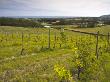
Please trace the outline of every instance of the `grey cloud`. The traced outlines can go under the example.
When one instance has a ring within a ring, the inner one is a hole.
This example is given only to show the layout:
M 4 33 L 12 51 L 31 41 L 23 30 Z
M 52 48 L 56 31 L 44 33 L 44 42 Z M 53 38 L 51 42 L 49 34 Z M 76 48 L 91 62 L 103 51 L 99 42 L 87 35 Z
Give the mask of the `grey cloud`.
M 88 15 L 86 14 L 91 15 L 96 15 L 94 14 L 99 15 L 109 13 L 110 13 L 110 0 L 0 0 L 0 15 L 4 13 L 6 14 L 8 11 L 8 13 L 12 13 L 14 15 L 16 14 L 17 16 L 18 12 L 19 12 L 23 14 L 26 14 L 27 13 L 31 15 L 41 15 L 41 13 L 44 15 L 85 15 L 83 14 Z M 97 12 L 99 13 L 96 13 Z

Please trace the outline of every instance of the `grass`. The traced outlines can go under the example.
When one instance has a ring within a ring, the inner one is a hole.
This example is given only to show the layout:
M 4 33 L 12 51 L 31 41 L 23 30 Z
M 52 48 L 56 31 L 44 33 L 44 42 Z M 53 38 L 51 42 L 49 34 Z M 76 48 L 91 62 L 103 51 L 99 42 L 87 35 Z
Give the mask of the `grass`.
M 71 29 L 79 31 L 86 32 L 95 33 L 99 31 L 101 34 L 108 34 L 109 31 L 110 33 L 110 25 L 106 25 L 108 26 L 97 27 L 93 28 L 76 28 L 72 27 L 74 28 L 68 28 L 67 26 L 67 29 Z
M 59 82 L 59 78 L 56 75 L 53 69 L 54 65 L 56 64 L 60 64 L 61 66 L 65 66 L 66 68 L 70 70 L 72 66 L 69 62 L 69 60 L 72 56 L 73 55 L 71 47 L 77 42 L 82 40 L 83 39 L 88 42 L 91 42 L 91 44 L 90 44 L 94 53 L 95 53 L 95 46 L 96 38 L 97 37 L 84 34 L 76 33 L 68 31 L 65 31 L 67 44 L 62 43 L 61 37 L 60 30 L 55 29 L 51 29 L 51 37 L 50 35 L 51 41 L 50 40 L 51 45 L 51 49 L 47 49 L 48 45 L 48 29 L 46 28 L 30 28 L 18 27 L 4 26 L 0 26 L 0 49 L 0 82 L 8 82 L 6 81 L 14 82 L 18 81 L 19 82 L 50 82 Z M 91 32 L 95 32 L 100 31 L 100 33 L 108 34 L 107 33 L 109 30 L 110 32 L 109 26 L 105 26 L 107 27 L 87 28 L 78 28 L 74 30 L 77 30 Z M 104 81 L 109 82 L 110 70 L 110 62 L 106 62 L 105 65 L 105 77 Z M 105 37 L 99 37 L 99 47 L 106 49 L 107 41 Z M 109 54 L 110 54 L 105 51 L 102 53 L 108 55 L 108 58 L 105 60 L 109 60 L 110 58 Z M 22 43 L 24 50 L 23 55 L 20 54 L 22 47 Z M 23 43 L 22 40 L 22 32 L 24 33 L 23 36 Z M 55 39 L 56 36 L 56 41 Z
M 46 28 L 29 28 L 17 27 L 5 26 L 1 26 L 0 29 L 1 30 L 0 35 L 0 59 L 3 59 L 9 57 L 15 56 L 19 56 L 22 49 L 22 45 L 24 49 L 24 55 L 26 54 L 30 54 L 34 52 L 38 52 L 43 48 L 47 48 L 48 46 L 48 29 Z M 51 29 L 50 40 L 51 38 L 50 44 L 51 42 L 51 48 L 55 47 L 56 48 L 60 48 L 66 46 L 63 44 L 62 44 L 60 32 L 60 30 L 55 29 Z M 67 45 L 70 45 L 75 42 L 76 36 L 79 36 L 79 34 L 67 31 L 65 32 L 66 34 L 66 36 L 68 40 L 68 44 Z M 22 31 L 23 33 L 23 43 L 22 40 Z
M 71 55 L 70 51 L 72 50 L 68 49 L 63 49 L 61 50 L 45 51 L 46 52 L 37 53 L 39 54 L 33 53 L 35 54 L 34 56 L 32 55 L 28 57 L 23 58 L 19 58 L 13 59 L 9 61 L 2 62 L 0 66 L 4 68 L 1 68 L 0 71 L 1 69 L 0 75 L 1 73 L 1 77 L 3 77 L 2 75 L 8 71 L 9 72 L 12 74 L 14 73 L 13 79 L 14 78 L 16 77 L 21 78 L 18 76 L 22 76 L 22 78 L 28 76 L 28 80 L 29 79 L 32 77 L 37 78 L 37 76 L 47 78 L 43 76 L 45 74 L 50 75 L 48 77 L 52 76 L 54 74 L 53 67 L 54 65 L 59 63 L 60 64 L 66 64 L 67 58 L 70 56 L 68 55 Z M 13 78 L 11 78 L 6 79 L 9 80 Z M 9 77 L 8 74 L 7 77 Z M 29 74 L 32 73 L 34 74 Z M 18 72 L 19 71 L 21 72 Z

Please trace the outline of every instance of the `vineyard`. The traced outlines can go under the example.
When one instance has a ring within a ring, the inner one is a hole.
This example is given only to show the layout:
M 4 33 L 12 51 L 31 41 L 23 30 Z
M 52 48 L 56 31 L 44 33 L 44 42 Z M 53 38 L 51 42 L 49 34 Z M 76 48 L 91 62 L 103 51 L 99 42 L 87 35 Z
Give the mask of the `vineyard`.
M 109 30 L 107 31 L 103 34 L 102 31 L 100 34 L 100 31 L 94 32 L 96 34 L 88 34 L 82 33 L 66 30 L 50 28 L 29 28 L 19 27 L 1 26 L 0 29 L 0 82 L 110 82 L 110 77 L 109 79 L 110 73 L 110 37 Z

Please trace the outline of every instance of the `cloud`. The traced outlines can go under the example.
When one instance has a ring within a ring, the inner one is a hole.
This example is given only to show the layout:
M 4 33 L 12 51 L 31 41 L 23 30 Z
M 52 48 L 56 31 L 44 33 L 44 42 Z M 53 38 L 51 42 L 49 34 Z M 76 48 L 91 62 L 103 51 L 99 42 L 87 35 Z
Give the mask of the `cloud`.
M 105 14 L 109 14 L 110 12 L 110 1 L 108 0 L 0 0 L 0 13 L 1 11 L 0 15 L 8 12 L 9 14 L 9 11 L 11 15 L 20 15 L 18 14 L 16 13 L 22 13 L 21 15 L 45 15 L 43 16 L 50 15 L 54 15 L 67 16 L 65 15 L 74 16 L 99 16 Z

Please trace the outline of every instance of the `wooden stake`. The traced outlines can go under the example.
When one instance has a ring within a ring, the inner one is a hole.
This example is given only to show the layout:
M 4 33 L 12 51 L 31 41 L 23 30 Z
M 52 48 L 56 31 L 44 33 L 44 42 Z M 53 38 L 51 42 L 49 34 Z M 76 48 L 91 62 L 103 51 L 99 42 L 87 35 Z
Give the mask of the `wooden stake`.
M 23 42 L 23 37 L 24 39 L 23 33 L 22 31 L 22 44 L 21 51 L 21 55 L 23 55 L 24 48 L 22 47 L 24 47 Z
M 49 27 L 48 38 L 48 47 L 50 50 L 50 29 Z
M 98 30 L 96 37 L 96 56 L 98 60 L 98 44 L 99 36 L 99 32 Z
M 108 47 L 110 44 L 109 39 L 110 37 L 109 36 L 110 36 L 108 31 L 108 37 L 107 43 L 108 41 Z

